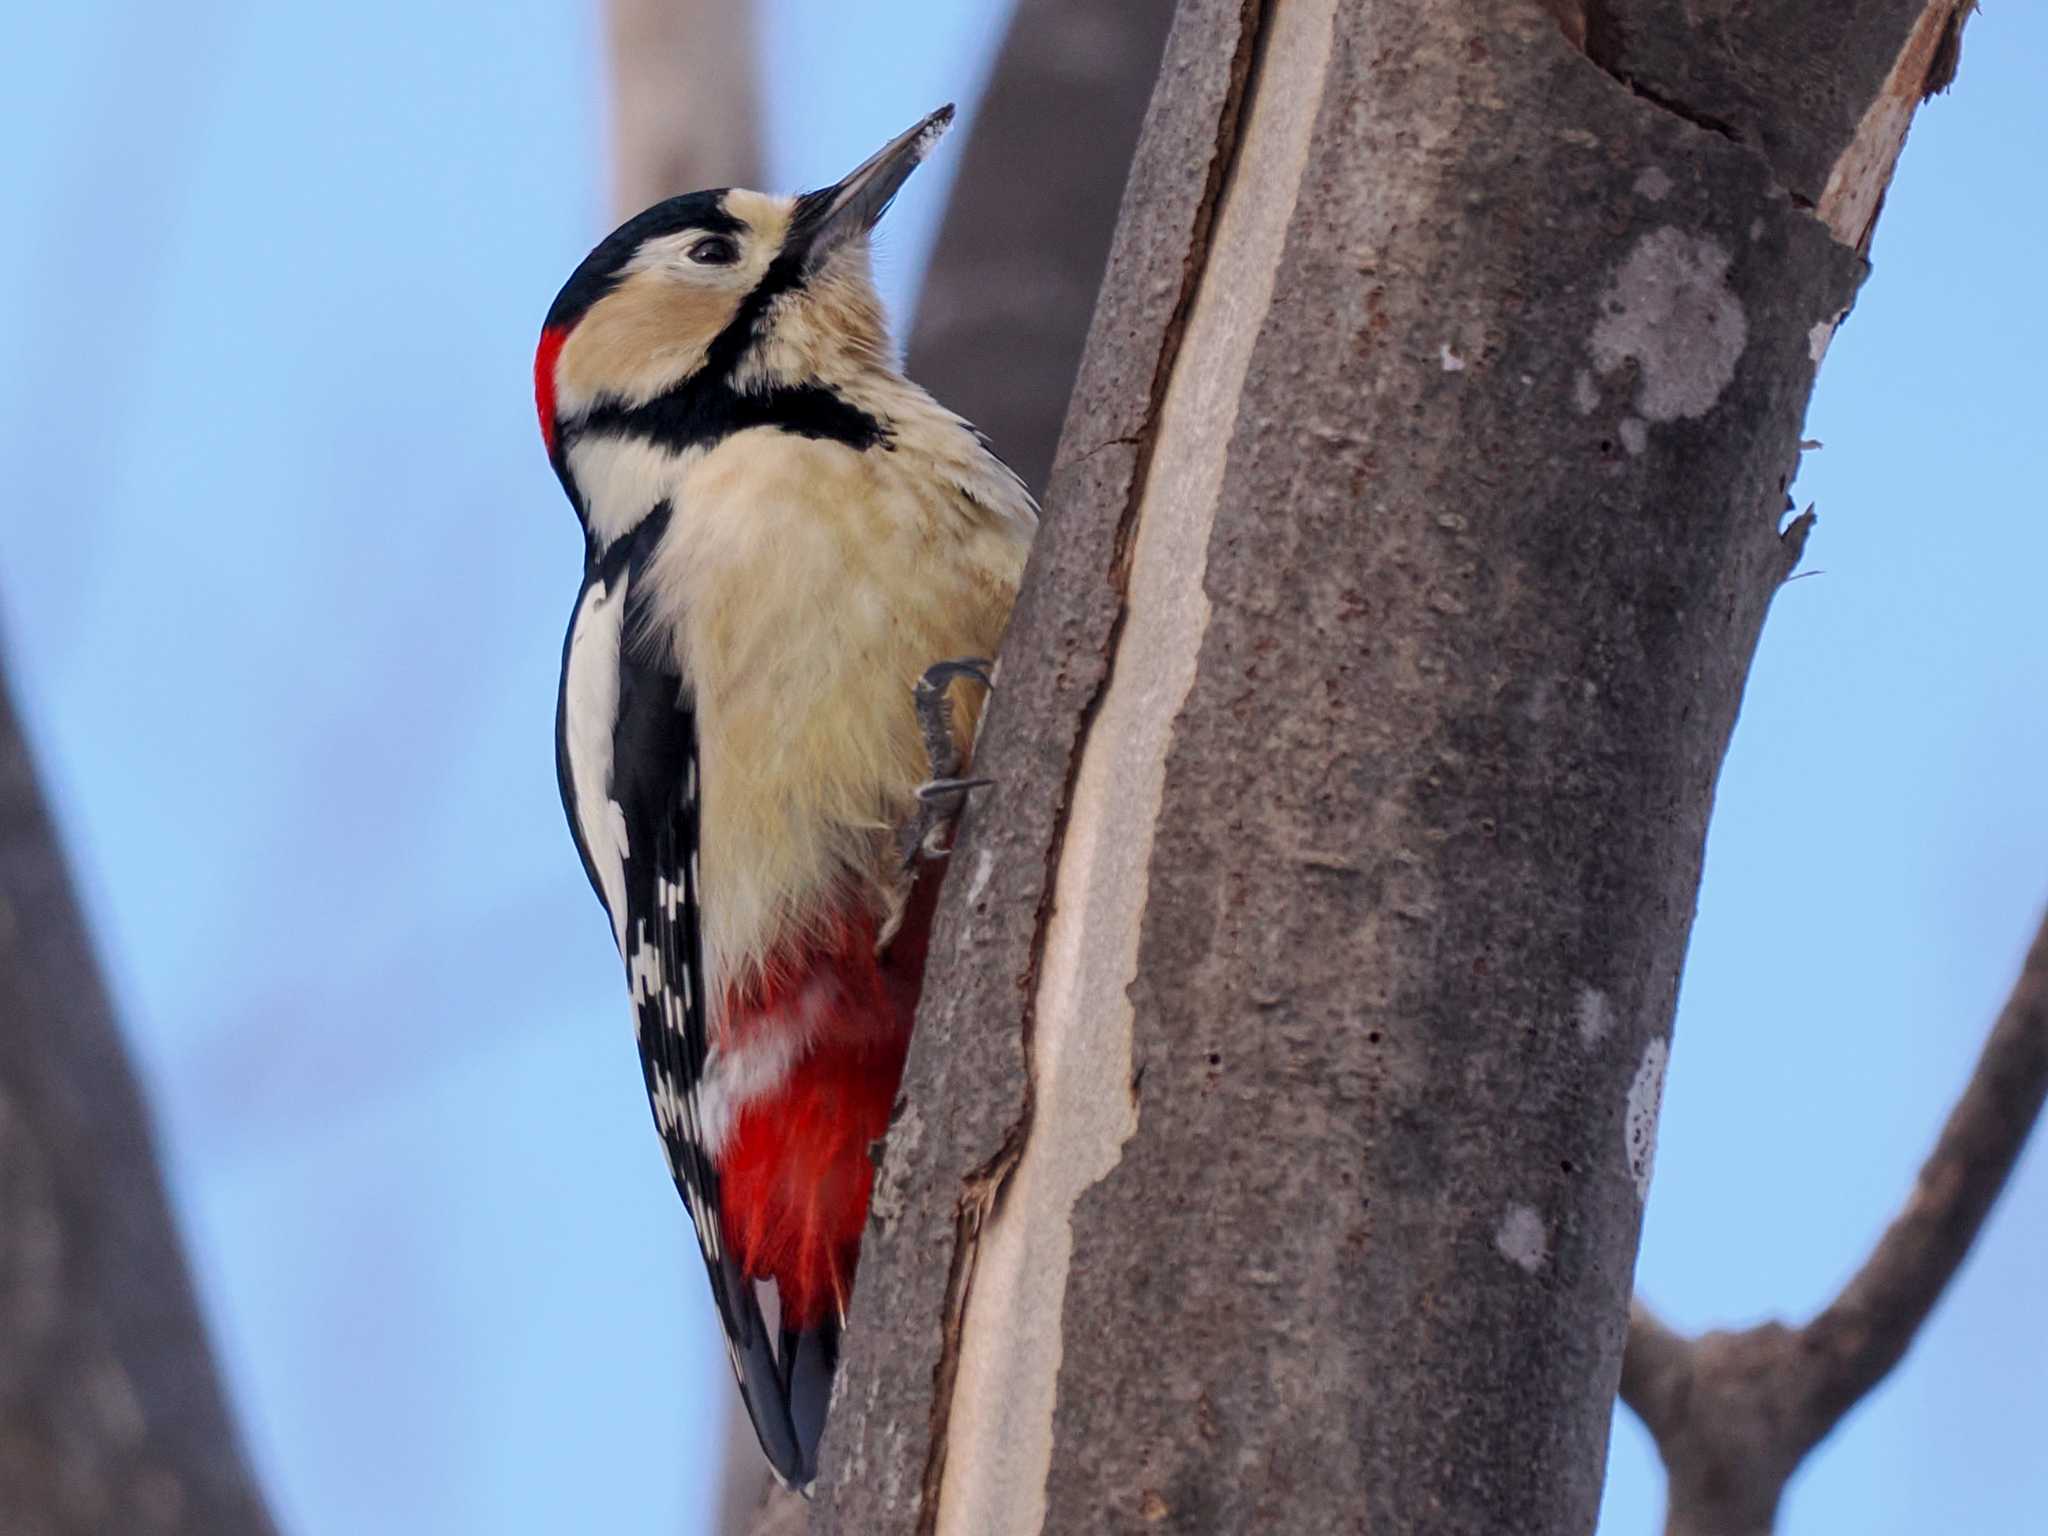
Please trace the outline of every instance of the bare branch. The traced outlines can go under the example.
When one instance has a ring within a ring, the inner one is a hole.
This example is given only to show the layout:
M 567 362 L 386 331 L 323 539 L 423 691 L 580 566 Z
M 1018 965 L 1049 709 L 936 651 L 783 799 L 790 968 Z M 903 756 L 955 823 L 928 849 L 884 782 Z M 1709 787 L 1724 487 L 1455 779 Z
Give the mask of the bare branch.
M 2007 1003 L 1905 1206 L 1836 1300 L 1802 1329 L 1775 1323 L 1687 1340 L 1666 1329 L 1639 1299 L 1632 1307 L 1620 1395 L 1653 1435 L 1671 1478 L 1667 1536 L 1758 1536 L 1769 1531 L 1782 1490 L 1803 1459 L 1902 1358 L 1974 1242 L 2048 1097 L 2048 917 L 2044 917 Z
M 1639 1297 L 1632 1301 L 1620 1392 L 1621 1397 L 1659 1440 L 1674 1431 L 1684 1411 L 1694 1369 L 1691 1342 L 1667 1327 Z
M 268 1536 L 273 1528 L 240 1453 L 167 1202 L 149 1124 L 32 767 L 4 689 L 0 689 L 0 1507 L 9 1536 L 82 1536 L 107 1530 L 161 1536 Z
M 2017 982 L 1903 1210 L 1889 1226 L 1869 1258 L 1832 1304 L 1802 1330 L 1803 1399 L 1815 1443 L 1898 1363 L 1972 1246 L 2028 1139 L 2048 1091 L 2048 919 L 2043 919 Z

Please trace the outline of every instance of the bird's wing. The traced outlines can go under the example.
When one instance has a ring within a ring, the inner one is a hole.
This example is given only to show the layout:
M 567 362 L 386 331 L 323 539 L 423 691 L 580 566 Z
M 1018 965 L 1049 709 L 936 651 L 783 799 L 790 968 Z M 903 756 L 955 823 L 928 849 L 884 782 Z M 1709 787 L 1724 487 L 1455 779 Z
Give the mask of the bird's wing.
M 629 813 L 629 834 L 645 830 L 646 869 L 628 859 L 628 972 L 645 1083 L 673 1177 L 693 1220 L 739 1387 L 765 1453 L 786 1483 L 808 1483 L 813 1475 L 806 1450 L 815 1446 L 815 1436 L 800 1437 L 792 1418 L 790 1360 L 783 1359 L 761 1307 L 757 1289 L 724 1243 L 717 1171 L 703 1138 L 699 1102 L 708 1046 L 708 1014 L 699 914 L 697 859 L 699 822 L 694 723 L 686 699 L 672 711 L 685 769 L 671 787 L 664 810 L 643 822 Z
M 672 1174 L 693 1221 L 736 1376 L 764 1451 L 784 1482 L 803 1487 L 815 1476 L 815 1451 L 837 1350 L 837 1323 L 797 1335 L 770 1326 L 756 1288 L 723 1240 L 718 1173 L 703 1136 L 700 1100 L 710 1039 L 697 862 L 701 807 L 694 702 L 666 647 L 645 643 L 646 615 L 637 589 L 666 519 L 657 516 L 609 552 L 587 577 L 567 646 L 558 721 L 558 766 L 570 819 L 589 877 L 610 914 L 627 977 L 646 1089 Z

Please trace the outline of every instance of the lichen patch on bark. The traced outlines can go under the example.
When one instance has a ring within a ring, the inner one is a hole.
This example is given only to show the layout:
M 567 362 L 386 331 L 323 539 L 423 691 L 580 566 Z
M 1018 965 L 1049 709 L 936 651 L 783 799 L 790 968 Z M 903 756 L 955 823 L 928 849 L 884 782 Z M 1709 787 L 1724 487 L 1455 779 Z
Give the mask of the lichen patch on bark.
M 1706 416 L 1732 381 L 1747 341 L 1747 319 L 1727 280 L 1731 255 L 1715 239 L 1666 226 L 1643 235 L 1624 259 L 1604 293 L 1589 346 L 1598 370 L 1608 375 L 1633 362 L 1637 371 L 1636 413 L 1653 423 Z
M 1625 1157 L 1639 1200 L 1646 1200 L 1654 1169 L 1658 1124 L 1665 1073 L 1668 1061 L 1668 1043 L 1663 1036 L 1654 1036 L 1646 1045 L 1642 1059 L 1628 1090 L 1624 1123 Z
M 1590 1046 L 1599 1042 L 1612 1032 L 1616 1021 L 1612 1003 L 1604 992 L 1592 986 L 1585 986 L 1580 990 L 1576 1007 L 1576 1018 L 1581 1041 Z
M 1548 1235 L 1546 1226 L 1539 1212 L 1530 1205 L 1517 1204 L 1509 1207 L 1503 1216 L 1495 1233 L 1495 1246 L 1502 1256 L 1531 1274 L 1540 1270 L 1548 1260 Z

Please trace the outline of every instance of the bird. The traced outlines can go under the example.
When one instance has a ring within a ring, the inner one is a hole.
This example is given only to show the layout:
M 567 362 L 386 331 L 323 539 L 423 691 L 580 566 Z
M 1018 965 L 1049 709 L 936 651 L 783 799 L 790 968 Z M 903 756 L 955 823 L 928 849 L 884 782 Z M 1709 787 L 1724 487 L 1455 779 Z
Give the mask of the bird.
M 693 1223 L 740 1391 L 770 1465 L 786 1487 L 811 1488 L 882 1137 L 900 1085 L 952 820 L 974 780 L 961 777 L 1038 519 L 1033 497 L 978 430 L 902 375 L 871 274 L 870 232 L 953 119 L 950 105 L 922 119 L 832 186 L 790 197 L 726 187 L 670 198 L 623 222 L 578 265 L 548 309 L 534 359 L 535 402 L 547 457 L 582 526 L 584 566 L 562 653 L 555 763 L 570 830 L 624 966 L 646 1091 L 670 1171 Z

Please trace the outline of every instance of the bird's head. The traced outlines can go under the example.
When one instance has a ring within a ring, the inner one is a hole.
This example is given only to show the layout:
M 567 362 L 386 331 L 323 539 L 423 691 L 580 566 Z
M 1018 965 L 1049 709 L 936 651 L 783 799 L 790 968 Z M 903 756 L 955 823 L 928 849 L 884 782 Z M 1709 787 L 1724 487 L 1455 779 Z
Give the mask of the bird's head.
M 535 360 L 536 403 L 547 452 L 582 511 L 576 462 L 579 442 L 627 437 L 678 452 L 749 424 L 773 424 L 770 408 L 817 413 L 830 429 L 835 385 L 865 369 L 892 366 L 883 312 L 871 281 L 867 237 L 899 189 L 951 122 L 950 104 L 920 121 L 831 187 L 793 197 L 724 188 L 671 198 L 632 218 L 599 243 L 564 285 L 547 316 Z

